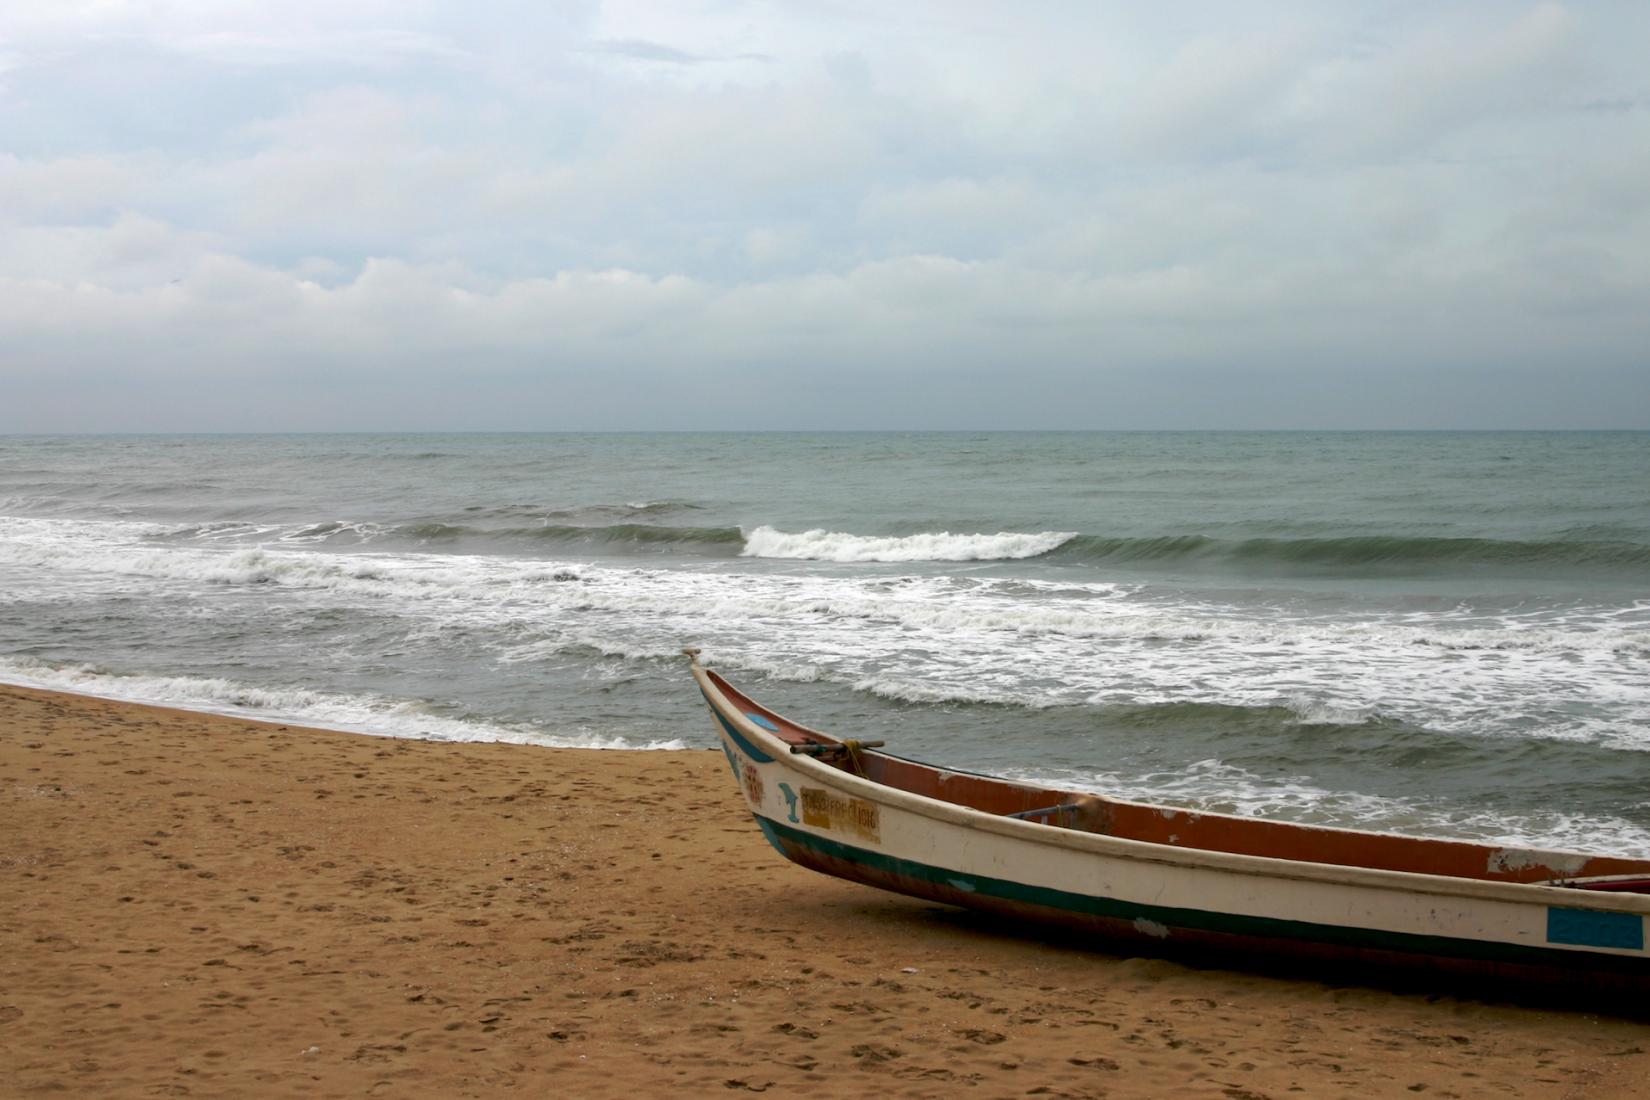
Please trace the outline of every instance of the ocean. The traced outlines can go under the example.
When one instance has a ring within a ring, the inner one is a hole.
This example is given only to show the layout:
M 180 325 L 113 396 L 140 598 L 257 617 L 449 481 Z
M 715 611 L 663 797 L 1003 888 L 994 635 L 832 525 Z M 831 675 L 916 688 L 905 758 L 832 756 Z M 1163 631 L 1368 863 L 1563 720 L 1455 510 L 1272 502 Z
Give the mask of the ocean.
M 711 747 L 713 728 L 679 655 L 684 645 L 777 710 L 836 735 L 882 739 L 901 756 L 1204 809 L 1353 827 L 1650 856 L 1650 433 L 1117 433 L 534 434 L 0 437 L 0 680 L 401 737 L 637 748 Z

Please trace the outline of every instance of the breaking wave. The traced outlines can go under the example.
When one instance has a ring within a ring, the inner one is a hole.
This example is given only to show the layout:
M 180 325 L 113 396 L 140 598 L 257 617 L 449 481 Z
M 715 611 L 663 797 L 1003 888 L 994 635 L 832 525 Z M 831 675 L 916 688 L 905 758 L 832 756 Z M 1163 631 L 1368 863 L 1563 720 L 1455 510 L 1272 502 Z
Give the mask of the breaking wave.
M 153 541 L 176 543 L 196 542 L 312 546 L 346 549 L 357 547 L 426 549 L 471 552 L 526 552 L 538 547 L 607 552 L 651 552 L 686 551 L 724 556 L 744 543 L 744 535 L 738 527 L 672 526 L 632 522 L 601 524 L 550 523 L 547 519 L 536 526 L 483 526 L 434 520 L 390 524 L 337 521 L 287 526 L 241 523 L 208 523 L 171 528 L 151 537 Z
M 696 507 L 662 501 L 545 513 L 515 505 L 460 520 L 434 518 L 392 523 L 333 521 L 289 525 L 225 521 L 155 528 L 151 542 L 429 549 L 455 552 L 532 554 L 536 550 L 563 549 L 604 554 L 688 553 L 706 556 L 853 563 L 981 562 L 1038 559 L 1061 565 L 1191 569 L 1248 573 L 1414 574 L 1447 571 L 1538 571 L 1640 576 L 1650 569 L 1650 544 L 1628 539 L 1564 538 L 1532 541 L 1387 535 L 1329 537 L 1221 539 L 1198 534 L 1115 537 L 1064 531 L 973 533 L 928 532 L 906 535 L 863 535 L 817 528 L 791 533 L 766 524 L 752 528 L 663 523 L 664 514 Z
M 1070 532 L 973 534 L 927 533 L 905 536 L 862 536 L 816 529 L 800 533 L 786 533 L 767 526 L 759 526 L 745 540 L 743 555 L 747 557 L 845 562 L 977 561 L 1026 559 L 1043 556 L 1077 536 Z

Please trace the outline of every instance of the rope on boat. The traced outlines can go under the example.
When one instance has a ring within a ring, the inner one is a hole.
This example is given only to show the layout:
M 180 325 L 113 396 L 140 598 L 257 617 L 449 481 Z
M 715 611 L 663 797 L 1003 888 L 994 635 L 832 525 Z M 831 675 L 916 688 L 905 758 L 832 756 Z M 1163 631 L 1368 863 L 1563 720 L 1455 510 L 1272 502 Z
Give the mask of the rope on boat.
M 856 739 L 844 739 L 843 744 L 849 760 L 849 771 L 864 778 L 865 774 L 862 755 L 865 744 Z
M 817 757 L 834 755 L 845 752 L 852 752 L 851 746 L 861 749 L 882 747 L 887 742 L 880 740 L 868 741 L 848 740 L 838 744 L 828 744 L 810 743 L 790 745 L 791 754 L 809 755 Z
M 790 745 L 791 754 L 809 755 L 834 764 L 846 756 L 849 771 L 862 777 L 865 775 L 862 754 L 863 750 L 881 747 L 887 742 L 880 740 L 868 740 L 847 739 L 837 744 L 823 744 L 811 743 Z

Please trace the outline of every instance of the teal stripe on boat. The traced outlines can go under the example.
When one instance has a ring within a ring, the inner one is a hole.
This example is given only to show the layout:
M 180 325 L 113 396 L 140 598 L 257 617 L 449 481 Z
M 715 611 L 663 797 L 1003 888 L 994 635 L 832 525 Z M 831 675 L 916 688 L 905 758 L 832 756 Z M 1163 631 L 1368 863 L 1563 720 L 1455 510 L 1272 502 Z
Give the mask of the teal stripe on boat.
M 786 843 L 875 871 L 975 894 L 1066 912 L 1124 921 L 1149 920 L 1170 930 L 1186 929 L 1283 942 L 1300 942 L 1391 952 L 1420 957 L 1447 957 L 1478 962 L 1570 968 L 1644 970 L 1648 960 L 1430 935 L 1327 925 L 1276 918 L 1247 916 L 1129 902 L 1030 885 L 928 865 L 853 846 L 753 815 L 773 846 L 785 854 Z
M 709 699 L 706 694 L 706 700 L 712 712 L 728 735 L 743 753 L 758 763 L 772 763 L 774 758 L 749 742 L 723 715 Z
M 1554 907 L 1548 909 L 1547 942 L 1587 946 L 1639 950 L 1644 950 L 1644 918 L 1638 914 L 1594 911 Z

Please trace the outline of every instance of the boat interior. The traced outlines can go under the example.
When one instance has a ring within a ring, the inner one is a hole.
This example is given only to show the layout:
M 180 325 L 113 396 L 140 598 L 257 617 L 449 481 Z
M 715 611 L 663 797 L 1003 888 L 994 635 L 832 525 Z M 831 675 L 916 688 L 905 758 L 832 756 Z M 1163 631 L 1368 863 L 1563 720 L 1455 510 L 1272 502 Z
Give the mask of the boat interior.
M 1133 802 L 951 770 L 876 751 L 884 742 L 840 741 L 797 724 L 753 701 L 714 672 L 705 671 L 740 712 L 800 753 L 879 784 L 994 815 L 1173 847 L 1497 882 L 1531 883 L 1597 891 L 1650 893 L 1650 861 L 1509 848 L 1470 842 L 1376 833 L 1240 817 Z

